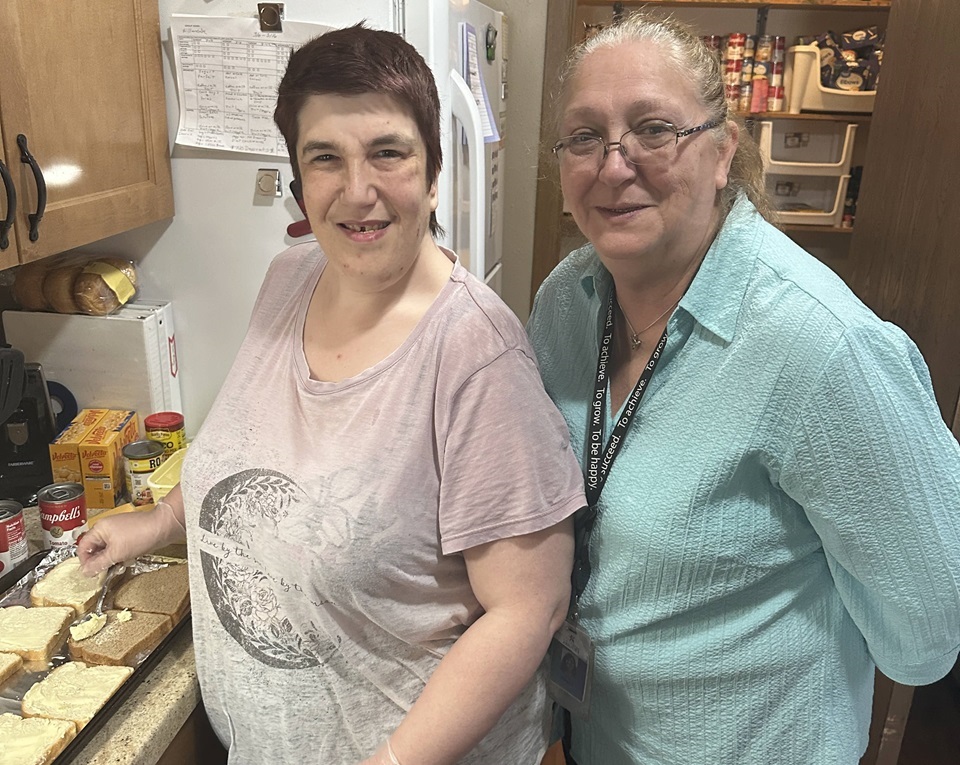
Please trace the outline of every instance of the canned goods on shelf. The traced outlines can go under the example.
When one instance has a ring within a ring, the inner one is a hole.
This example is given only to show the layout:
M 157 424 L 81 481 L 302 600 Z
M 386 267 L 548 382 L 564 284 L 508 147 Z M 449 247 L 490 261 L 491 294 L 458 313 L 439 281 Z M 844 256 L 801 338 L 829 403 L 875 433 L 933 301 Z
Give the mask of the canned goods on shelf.
M 124 458 L 125 468 L 126 486 L 131 503 L 135 506 L 140 506 L 153 503 L 152 491 L 148 483 L 150 478 L 158 467 L 162 464 L 165 458 L 164 444 L 150 439 L 146 439 L 133 442 L 123 447 L 122 452 Z
M 168 457 L 178 450 L 186 446 L 185 423 L 183 415 L 177 412 L 159 412 L 147 416 L 144 420 L 145 438 L 162 443 L 164 450 L 164 456 Z
M 76 544 L 76 540 L 87 530 L 87 506 L 83 486 L 78 483 L 67 482 L 51 484 L 38 491 L 38 502 L 45 545 L 49 548 L 63 548 Z
M 25 530 L 22 505 L 15 500 L 3 499 L 0 503 L 0 576 L 4 575 L 28 557 L 28 549 Z

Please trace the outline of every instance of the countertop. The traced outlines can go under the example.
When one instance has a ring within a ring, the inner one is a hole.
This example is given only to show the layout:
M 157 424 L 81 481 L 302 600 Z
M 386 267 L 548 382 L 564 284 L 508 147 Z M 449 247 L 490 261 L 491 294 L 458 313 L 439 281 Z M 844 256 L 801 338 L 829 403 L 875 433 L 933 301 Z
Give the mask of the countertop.
M 196 674 L 191 630 L 187 627 L 173 640 L 167 653 L 113 715 L 72 761 L 77 765 L 155 765 L 189 716 L 200 703 L 200 692 Z M 26 530 L 31 554 L 41 549 L 42 532 L 37 508 L 27 508 L 24 512 Z

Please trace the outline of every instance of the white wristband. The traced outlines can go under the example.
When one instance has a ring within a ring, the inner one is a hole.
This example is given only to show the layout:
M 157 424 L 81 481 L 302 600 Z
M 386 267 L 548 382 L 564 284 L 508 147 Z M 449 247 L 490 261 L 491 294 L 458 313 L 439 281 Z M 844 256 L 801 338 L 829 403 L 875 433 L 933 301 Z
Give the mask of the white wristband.
M 401 764 L 393 750 L 391 744 L 389 737 L 386 741 L 386 751 L 390 761 L 391 765 L 401 765 Z

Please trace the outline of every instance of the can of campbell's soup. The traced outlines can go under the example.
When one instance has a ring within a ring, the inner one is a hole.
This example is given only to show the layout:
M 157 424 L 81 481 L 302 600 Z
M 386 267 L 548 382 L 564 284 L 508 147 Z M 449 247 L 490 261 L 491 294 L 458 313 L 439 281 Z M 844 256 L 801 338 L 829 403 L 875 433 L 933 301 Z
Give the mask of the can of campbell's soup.
M 147 416 L 144 420 L 144 425 L 146 438 L 161 443 L 164 448 L 164 456 L 168 457 L 176 451 L 186 446 L 184 418 L 182 414 L 175 412 L 159 412 Z
M 50 548 L 62 548 L 77 544 L 76 540 L 87 530 L 87 507 L 83 486 L 78 483 L 57 483 L 46 486 L 37 493 L 45 545 Z
M 164 446 L 161 442 L 147 439 L 133 442 L 122 448 L 125 466 L 126 484 L 131 503 L 135 506 L 140 506 L 153 503 L 152 491 L 148 483 L 149 478 L 165 459 Z
M 17 501 L 0 499 L 0 576 L 4 575 L 28 557 L 28 549 L 25 530 L 22 505 Z

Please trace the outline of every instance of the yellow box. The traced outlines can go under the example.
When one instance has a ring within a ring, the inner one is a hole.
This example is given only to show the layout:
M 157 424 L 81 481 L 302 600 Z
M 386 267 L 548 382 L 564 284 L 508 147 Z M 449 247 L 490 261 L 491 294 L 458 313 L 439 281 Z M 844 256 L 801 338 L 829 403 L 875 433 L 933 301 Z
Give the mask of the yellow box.
M 107 413 L 107 409 L 84 409 L 77 414 L 70 424 L 49 446 L 53 482 L 73 482 L 82 483 L 82 473 L 79 452 L 79 445 L 83 439 Z
M 111 509 L 126 501 L 125 494 L 126 490 L 122 452 L 122 448 L 139 437 L 138 415 L 133 410 L 110 410 L 83 440 L 79 448 L 83 483 L 88 507 L 98 509 Z

